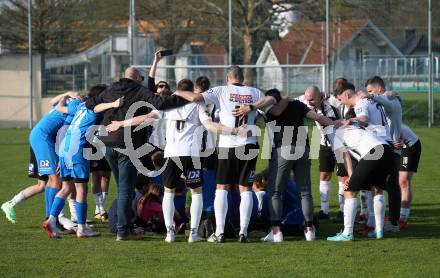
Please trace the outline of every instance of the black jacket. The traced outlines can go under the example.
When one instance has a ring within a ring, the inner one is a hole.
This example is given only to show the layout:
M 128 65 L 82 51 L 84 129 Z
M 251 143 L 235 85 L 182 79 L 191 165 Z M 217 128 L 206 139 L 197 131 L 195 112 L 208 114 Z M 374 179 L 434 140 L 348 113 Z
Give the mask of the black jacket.
M 102 125 L 107 125 L 113 121 L 118 121 L 125 120 L 128 109 L 129 110 L 130 106 L 139 101 L 145 101 L 152 105 L 157 109 L 162 110 L 174 108 L 182 106 L 188 102 L 183 99 L 175 95 L 163 97 L 155 95 L 153 92 L 140 84 L 130 79 L 122 78 L 119 81 L 112 84 L 103 92 L 95 97 L 88 98 L 86 102 L 86 107 L 92 109 L 97 105 L 101 103 L 107 103 L 112 102 L 123 96 L 124 96 L 124 105 L 121 107 L 107 110 L 103 112 Z M 121 147 L 125 146 L 123 139 L 123 129 L 119 129 L 118 131 L 109 134 L 108 136 L 99 138 L 108 146 Z M 133 133 L 134 127 L 132 129 L 132 138 L 135 149 L 143 144 L 147 140 L 146 132 L 145 128 Z M 143 115 L 151 111 L 151 109 L 144 106 L 134 113 L 134 116 Z

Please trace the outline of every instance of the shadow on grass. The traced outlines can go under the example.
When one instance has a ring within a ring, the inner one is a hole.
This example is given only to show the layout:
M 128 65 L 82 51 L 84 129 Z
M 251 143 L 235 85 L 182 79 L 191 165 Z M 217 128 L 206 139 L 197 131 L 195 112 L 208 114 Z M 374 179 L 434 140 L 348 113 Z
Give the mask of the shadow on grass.
M 411 212 L 407 228 L 397 233 L 386 233 L 386 238 L 429 239 L 440 239 L 440 208 L 434 206 L 439 206 L 439 204 L 433 203 L 423 203 L 412 205 Z M 323 239 L 328 236 L 332 236 L 339 231 L 343 229 L 343 223 L 336 224 L 331 221 L 333 220 L 320 220 L 320 227 L 317 234 L 319 239 Z M 355 232 L 363 226 L 359 224 L 355 224 Z

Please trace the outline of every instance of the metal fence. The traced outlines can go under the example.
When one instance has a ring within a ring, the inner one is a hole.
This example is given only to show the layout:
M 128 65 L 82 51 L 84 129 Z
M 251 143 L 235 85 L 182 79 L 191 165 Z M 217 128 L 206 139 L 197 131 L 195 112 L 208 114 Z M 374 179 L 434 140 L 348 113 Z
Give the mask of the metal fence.
M 356 84 L 356 89 L 365 90 L 364 83 L 370 76 L 379 75 L 386 81 L 387 89 L 398 91 L 403 97 L 403 110 L 405 122 L 414 126 L 428 126 L 428 82 L 426 57 L 409 57 L 405 58 L 397 57 L 370 56 L 363 59 L 361 63 L 344 65 L 344 68 L 331 68 L 330 76 L 332 79 L 342 75 Z M 296 96 L 303 93 L 307 87 L 313 85 L 324 88 L 325 70 L 325 65 L 243 65 L 243 69 L 251 71 L 250 78 L 246 82 L 264 91 L 273 88 L 277 88 L 287 95 Z M 96 73 L 92 73 L 82 66 L 58 72 L 46 72 L 47 91 L 52 94 L 60 93 L 68 90 L 85 91 L 88 86 L 99 83 L 108 83 L 121 76 L 110 76 L 110 71 L 103 71 Z M 207 76 L 210 80 L 212 86 L 225 85 L 225 78 L 228 65 L 169 65 L 158 67 L 156 73 L 156 81 L 163 80 L 168 82 L 174 90 L 179 80 L 186 78 L 194 81 L 199 76 Z M 439 59 L 435 56 L 434 73 L 434 90 L 435 94 L 433 104 L 435 113 L 440 110 L 440 100 Z M 150 65 L 135 65 L 146 76 L 149 70 Z M 434 125 L 438 126 L 440 122 L 440 114 L 434 113 Z M 125 65 L 120 65 L 118 72 L 122 72 Z
M 438 94 L 440 90 L 440 43 L 437 39 L 440 33 L 439 19 L 430 15 L 439 8 L 438 1 L 369 1 L 328 0 L 324 1 L 274 1 L 285 8 L 285 12 L 271 14 L 270 20 L 274 19 L 272 29 L 278 31 L 278 42 L 285 40 L 277 48 L 269 48 L 277 61 L 270 59 L 266 60 L 264 65 L 249 65 L 243 66 L 251 72 L 246 82 L 263 90 L 276 87 L 288 95 L 302 93 L 308 85 L 316 85 L 324 90 L 337 77 L 344 76 L 355 84 L 358 89 L 363 89 L 365 81 L 373 75 L 380 75 L 386 82 L 387 88 L 401 92 L 412 92 L 411 99 L 415 101 L 408 111 L 424 111 L 428 92 L 432 87 L 435 95 L 429 103 L 437 112 Z M 115 21 L 109 12 L 109 17 L 100 19 L 105 25 L 104 29 L 98 25 L 68 30 L 88 42 L 77 49 L 75 54 L 55 56 L 68 51 L 53 50 L 45 52 L 39 69 L 30 70 L 27 75 L 22 75 L 26 68 L 18 62 L 16 85 L 3 81 L 0 97 L 12 103 L 19 93 L 10 94 L 15 91 L 25 92 L 39 104 L 39 97 L 49 97 L 68 90 L 85 92 L 94 84 L 111 82 L 121 77 L 124 70 L 129 64 L 138 64 L 146 75 L 155 48 L 169 35 L 171 42 L 178 41 L 171 32 L 180 32 L 166 21 L 158 22 L 140 10 L 136 11 L 135 1 L 130 1 L 129 24 L 125 20 Z M 194 79 L 202 74 L 208 76 L 213 85 L 224 84 L 226 65 L 232 62 L 228 57 L 241 62 L 243 48 L 241 38 L 232 34 L 233 28 L 244 28 L 237 18 L 237 12 L 241 10 L 235 1 L 228 1 L 224 11 L 229 16 L 227 25 L 222 21 L 200 25 L 198 31 L 217 34 L 208 41 L 188 37 L 188 53 L 181 44 L 174 50 L 177 55 L 158 67 L 156 78 L 168 81 L 172 87 L 182 78 Z M 22 105 L 8 112 L 9 117 L 0 117 L 8 120 L 24 109 L 29 109 L 32 116 L 32 105 Z M 433 55 L 433 87 L 430 86 L 428 59 L 429 52 Z M 202 52 L 200 46 L 207 47 L 212 45 L 223 49 L 218 52 Z M 12 80 L 8 73 L 11 64 L 7 64 L 1 71 L 6 81 Z M 15 48 L 0 43 L 0 56 Z M 262 41 L 253 47 L 256 55 L 263 46 Z M 286 65 L 282 63 L 313 63 L 316 65 Z M 419 123 L 425 124 L 425 116 L 421 114 L 413 117 L 422 119 Z M 179 54 L 187 61 L 181 64 L 176 61 Z M 52 25 L 46 31 L 56 32 L 57 23 Z M 268 36 L 264 45 L 271 44 L 273 36 Z M 25 80 L 35 84 L 26 88 L 23 84 Z M 23 7 L 22 12 L 31 18 L 31 14 Z M 30 81 L 29 72 L 34 72 L 34 81 Z M 54 40 L 64 41 L 64 36 L 57 36 Z M 36 25 L 28 24 L 30 33 Z M 25 32 L 25 21 L 19 24 Z M 200 51 L 191 51 L 198 44 Z M 40 6 L 34 4 L 33 8 L 36 12 Z M 82 34 L 94 34 L 92 39 Z M 206 59 L 207 53 L 216 59 Z M 33 97 L 30 88 L 36 88 Z M 95 33 L 95 28 L 100 29 L 99 34 Z M 43 36 L 37 40 L 47 39 Z M 229 47 L 225 47 L 227 39 Z
M 325 74 L 325 65 L 288 65 L 274 66 L 252 65 L 240 65 L 246 71 L 251 71 L 250 78 L 246 79 L 245 83 L 256 87 L 262 90 L 267 90 L 275 87 L 286 94 L 295 94 L 302 93 L 308 86 L 315 85 L 323 89 Z M 166 66 L 158 67 L 156 75 L 156 80 L 166 80 L 173 88 L 179 80 L 186 78 L 194 81 L 198 76 L 207 76 L 210 80 L 212 86 L 225 85 L 225 80 L 226 72 L 230 65 L 195 65 L 193 66 Z M 150 66 L 144 65 L 134 65 L 147 75 Z
M 365 72 L 366 76 L 378 75 L 387 81 L 388 87 L 396 91 L 405 92 L 427 92 L 429 85 L 429 57 L 425 56 L 388 57 L 380 56 L 368 56 L 363 59 L 362 66 L 362 71 Z M 439 57 L 436 55 L 433 59 L 433 88 L 434 92 L 440 92 L 440 82 Z

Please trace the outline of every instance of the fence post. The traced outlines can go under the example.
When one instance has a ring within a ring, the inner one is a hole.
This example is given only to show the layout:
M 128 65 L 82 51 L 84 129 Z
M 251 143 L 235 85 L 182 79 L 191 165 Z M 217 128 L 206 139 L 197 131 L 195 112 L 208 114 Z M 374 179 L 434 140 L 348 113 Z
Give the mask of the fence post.
M 30 113 L 29 118 L 29 128 L 32 129 L 33 127 L 33 70 L 32 49 L 32 0 L 28 0 L 28 40 L 29 72 L 29 103 L 30 107 L 29 112 Z
M 431 0 L 428 0 L 428 54 L 429 58 L 428 62 L 429 72 L 429 80 L 428 101 L 428 127 L 431 128 L 434 122 L 434 115 L 433 94 L 433 89 L 432 62 L 432 58 L 433 60 L 432 53 L 432 28 L 431 24 L 432 20 L 432 9 Z

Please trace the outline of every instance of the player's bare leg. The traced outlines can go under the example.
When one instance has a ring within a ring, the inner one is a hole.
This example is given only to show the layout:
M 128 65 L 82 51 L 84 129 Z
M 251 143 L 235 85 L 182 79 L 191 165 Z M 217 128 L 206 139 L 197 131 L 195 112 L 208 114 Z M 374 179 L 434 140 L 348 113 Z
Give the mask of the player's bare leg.
M 412 199 L 411 181 L 412 181 L 413 172 L 401 171 L 399 173 L 399 183 L 401 191 L 401 206 L 399 223 L 399 227 L 400 229 L 404 229 L 406 227 L 410 213 L 410 206 Z
M 15 224 L 16 222 L 16 215 L 14 209 L 15 206 L 21 202 L 38 194 L 44 191 L 46 185 L 46 181 L 42 180 L 38 180 L 37 184 L 28 187 L 21 191 L 17 194 L 10 200 L 2 204 L 1 208 L 3 212 L 4 212 L 6 217 L 11 223 Z
M 107 197 L 110 178 L 110 173 L 106 171 L 95 171 L 91 172 L 92 182 L 92 190 L 93 196 L 95 203 L 95 218 L 103 221 L 107 221 L 107 214 L 104 208 L 104 203 Z
M 102 205 L 104 209 L 105 214 L 105 203 L 108 197 L 109 187 L 110 185 L 111 171 L 101 171 L 101 183 L 102 201 Z

